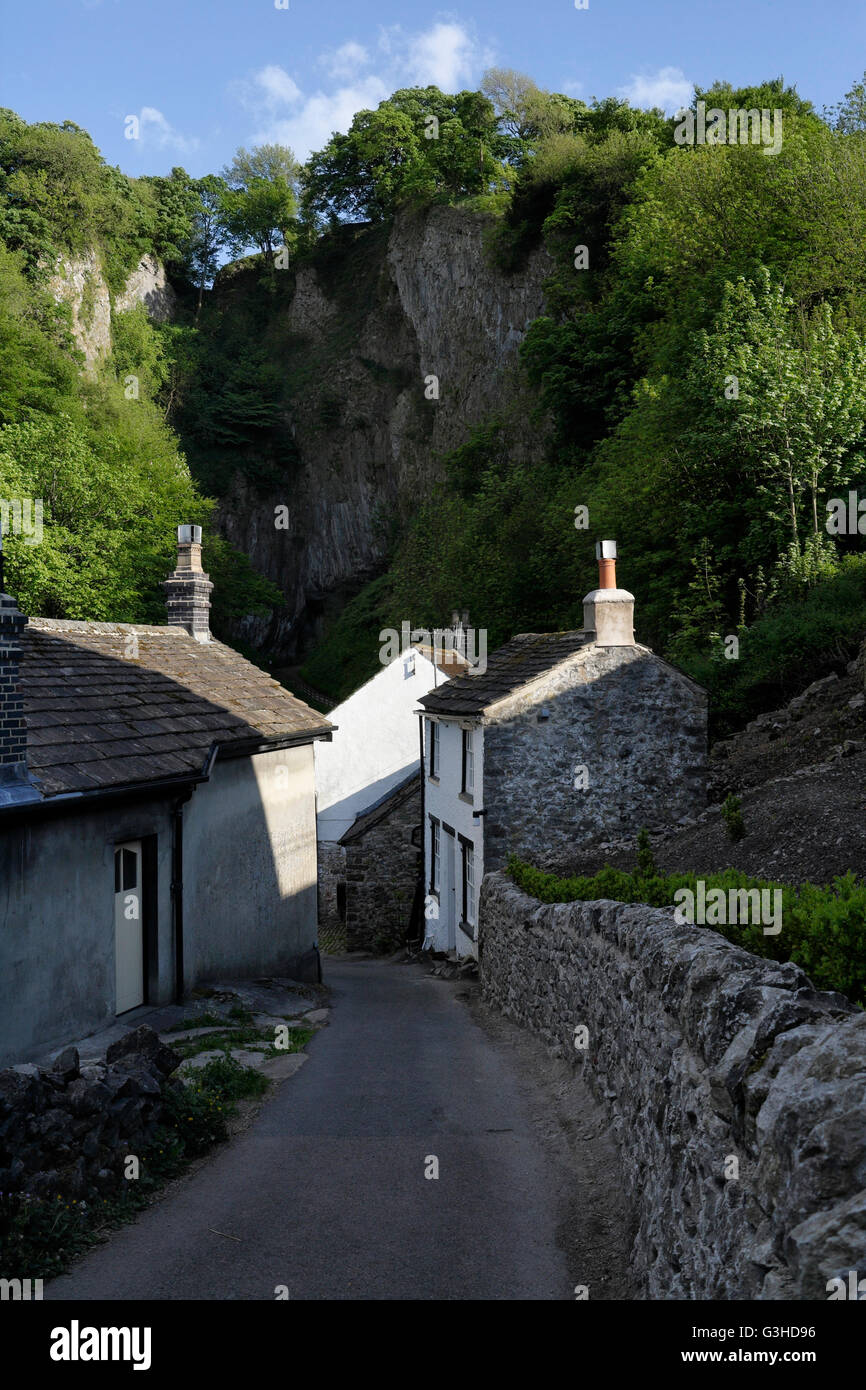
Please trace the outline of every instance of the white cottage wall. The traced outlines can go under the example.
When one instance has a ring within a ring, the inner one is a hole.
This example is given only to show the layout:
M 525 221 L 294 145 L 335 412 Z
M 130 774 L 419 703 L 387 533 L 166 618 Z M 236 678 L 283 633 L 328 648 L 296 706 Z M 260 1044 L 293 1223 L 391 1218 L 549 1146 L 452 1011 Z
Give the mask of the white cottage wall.
M 327 715 L 337 728 L 332 741 L 316 744 L 317 835 L 320 841 L 337 841 L 349 829 L 357 817 L 395 788 L 418 764 L 419 750 L 416 708 L 418 700 L 445 679 L 428 658 L 414 649 L 399 655 L 356 692 Z
M 475 897 L 473 917 L 477 924 L 478 893 L 484 871 L 483 848 L 483 823 L 473 824 L 473 811 L 484 807 L 483 765 L 484 761 L 484 729 L 468 720 L 461 721 L 442 718 L 435 721 L 425 717 L 425 821 L 424 832 L 425 854 L 425 891 L 430 899 L 432 841 L 431 818 L 454 829 L 454 836 L 442 834 L 440 841 L 443 859 L 446 851 L 453 855 L 453 872 L 456 885 L 456 920 L 452 927 L 446 903 L 440 893 L 438 915 L 426 917 L 426 940 L 436 950 L 456 949 L 460 956 L 477 955 L 476 939 L 461 928 L 462 859 L 460 837 L 472 843 L 475 865 Z M 474 749 L 474 788 L 472 793 L 462 793 L 464 728 L 471 729 Z M 430 777 L 429 728 L 437 721 L 439 729 L 439 777 Z M 446 866 L 443 861 L 441 881 L 444 886 Z

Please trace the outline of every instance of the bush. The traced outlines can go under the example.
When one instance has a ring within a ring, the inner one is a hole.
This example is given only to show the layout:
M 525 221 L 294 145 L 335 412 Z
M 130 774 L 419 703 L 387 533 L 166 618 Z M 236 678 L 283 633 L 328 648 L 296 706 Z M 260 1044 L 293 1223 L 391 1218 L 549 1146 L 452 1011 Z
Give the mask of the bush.
M 710 889 L 764 889 L 782 892 L 782 932 L 776 936 L 765 936 L 761 925 L 736 923 L 696 929 L 717 931 L 733 943 L 757 955 L 781 961 L 790 960 L 804 969 L 817 988 L 842 992 L 859 1005 L 866 1005 L 866 883 L 849 873 L 825 887 L 806 883 L 796 887 L 753 878 L 733 869 L 713 874 L 656 874 L 650 877 L 618 870 L 608 865 L 592 876 L 557 877 L 526 864 L 512 854 L 507 869 L 512 880 L 529 895 L 544 903 L 607 900 L 663 907 L 674 905 L 676 891 L 684 887 L 694 891 L 699 880 Z
M 200 1083 L 194 1085 L 179 1087 L 170 1086 L 165 1089 L 163 1122 L 165 1127 L 180 1139 L 185 1157 L 193 1158 L 202 1154 L 215 1144 L 228 1138 L 227 1119 L 228 1112 L 222 1096 L 213 1086 L 207 1087 Z
M 836 573 L 818 583 L 803 597 L 777 602 L 752 624 L 740 631 L 739 660 L 716 660 L 712 653 L 677 654 L 678 663 L 687 674 L 707 688 L 710 694 L 713 726 L 718 733 L 729 733 L 762 712 L 778 707 L 818 678 L 833 670 L 841 670 L 856 654 L 866 632 L 866 554 L 853 554 L 842 560 Z
M 724 802 L 721 809 L 721 813 L 725 824 L 728 837 L 735 842 L 743 838 L 746 833 L 739 798 L 730 793 Z

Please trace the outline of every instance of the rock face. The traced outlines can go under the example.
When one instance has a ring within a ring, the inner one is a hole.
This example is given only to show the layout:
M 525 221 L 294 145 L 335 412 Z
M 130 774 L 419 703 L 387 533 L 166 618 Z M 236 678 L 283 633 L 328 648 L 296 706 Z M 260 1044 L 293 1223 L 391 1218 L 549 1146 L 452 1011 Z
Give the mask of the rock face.
M 438 207 L 399 216 L 391 228 L 367 227 L 345 251 L 335 272 L 305 264 L 298 269 L 287 325 L 295 346 L 284 366 L 292 381 L 292 410 L 285 434 L 296 456 L 286 470 L 285 486 L 258 492 L 239 471 L 222 502 L 220 517 L 225 534 L 287 595 L 286 612 L 275 619 L 246 619 L 240 635 L 292 661 L 303 626 L 329 592 L 370 575 L 383 554 L 382 526 L 408 513 L 441 475 L 441 454 L 464 442 L 473 426 L 499 411 L 521 416 L 523 437 L 514 447 L 529 447 L 536 432 L 521 412 L 516 368 L 518 347 L 530 322 L 544 311 L 543 284 L 553 266 L 545 250 L 538 249 L 519 273 L 508 277 L 487 262 L 483 243 L 493 219 L 461 209 Z M 274 524 L 277 507 L 288 507 L 288 529 Z
M 511 1017 L 541 1035 L 558 1054 L 573 1059 L 596 1095 L 610 1106 L 637 1221 L 633 1266 L 649 1299 L 827 1299 L 829 1281 L 866 1273 L 866 1015 L 839 995 L 817 992 L 797 966 L 759 959 L 705 928 L 675 925 L 672 911 L 606 902 L 540 905 L 499 872 L 484 878 L 479 922 L 481 977 L 484 996 Z
M 138 266 L 130 275 L 122 294 L 116 298 L 114 312 L 125 312 L 141 302 L 145 305 L 149 317 L 159 323 L 170 321 L 176 313 L 177 297 L 175 291 L 167 280 L 164 267 L 155 257 L 145 253 Z
M 110 293 L 97 252 L 92 249 L 76 258 L 59 256 L 47 286 L 56 302 L 69 304 L 72 317 L 72 331 L 76 346 L 85 356 L 85 372 L 94 376 L 111 350 L 112 313 L 125 312 L 138 303 L 144 303 L 150 317 L 159 322 L 169 320 L 175 311 L 176 295 L 166 279 L 164 268 L 153 256 L 145 255 L 131 274 L 122 293 L 112 306 Z
M 54 1200 L 58 1194 L 76 1200 L 106 1194 L 122 1185 L 124 1158 L 140 1151 L 154 1135 L 163 1109 L 161 1086 L 182 1060 L 144 1025 L 109 1047 L 105 1062 L 81 1068 L 75 1047 L 64 1049 L 48 1070 L 29 1064 L 0 1071 L 0 1192 L 27 1192 L 33 1197 Z
M 71 327 L 76 346 L 85 356 L 85 372 L 93 376 L 111 349 L 111 313 L 110 296 L 97 253 L 92 249 L 74 260 L 59 256 L 54 272 L 47 283 L 54 300 L 70 305 L 72 319 Z

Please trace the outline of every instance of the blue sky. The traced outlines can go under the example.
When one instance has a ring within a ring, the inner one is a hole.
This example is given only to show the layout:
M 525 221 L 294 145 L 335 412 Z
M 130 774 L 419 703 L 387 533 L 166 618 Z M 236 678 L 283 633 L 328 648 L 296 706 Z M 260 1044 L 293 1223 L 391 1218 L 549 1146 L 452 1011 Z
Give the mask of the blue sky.
M 469 0 L 447 8 L 378 0 L 363 5 L 349 0 L 290 0 L 284 10 L 270 0 L 50 0 L 32 4 L 7 2 L 3 19 L 0 101 L 29 120 L 74 121 L 89 131 L 107 159 L 130 174 L 161 173 L 180 163 L 196 176 L 220 169 L 237 147 L 272 138 L 291 145 L 300 158 L 325 143 L 332 129 L 347 129 L 355 110 L 375 105 L 397 87 L 434 82 L 446 91 L 476 86 L 485 68 L 494 64 L 526 71 L 542 86 L 582 97 L 627 95 L 639 105 L 661 104 L 671 111 L 687 99 L 693 82 L 703 86 L 720 76 L 739 86 L 782 74 L 819 108 L 837 101 L 866 68 L 866 5 L 863 0 L 722 0 L 714 4 L 667 0 L 589 0 L 589 9 L 575 10 L 574 0 Z M 139 117 L 140 139 L 124 138 L 127 116 Z

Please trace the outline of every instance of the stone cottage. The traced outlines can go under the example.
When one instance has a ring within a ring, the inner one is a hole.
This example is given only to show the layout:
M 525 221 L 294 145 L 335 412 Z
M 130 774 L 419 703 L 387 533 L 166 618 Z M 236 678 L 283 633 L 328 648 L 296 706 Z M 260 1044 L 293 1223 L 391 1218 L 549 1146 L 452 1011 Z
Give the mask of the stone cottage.
M 477 957 L 478 894 L 483 874 L 503 866 L 511 851 L 535 864 L 568 859 L 571 848 L 666 825 L 704 808 L 706 802 L 707 696 L 701 687 L 633 638 L 634 596 L 616 587 L 614 541 L 599 544 L 600 587 L 584 599 L 583 630 L 516 636 L 489 658 L 484 674 L 469 670 L 421 698 L 424 745 L 423 801 L 426 945 Z
M 180 527 L 177 568 L 166 582 L 168 626 L 153 626 L 25 618 L 10 595 L 0 593 L 0 1064 L 23 1060 L 126 1015 L 134 1024 L 136 1007 L 170 1001 L 199 982 L 221 977 L 278 974 L 304 979 L 318 978 L 315 806 L 313 744 L 331 736 L 330 723 L 209 633 L 210 581 L 202 569 L 200 527 Z

